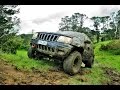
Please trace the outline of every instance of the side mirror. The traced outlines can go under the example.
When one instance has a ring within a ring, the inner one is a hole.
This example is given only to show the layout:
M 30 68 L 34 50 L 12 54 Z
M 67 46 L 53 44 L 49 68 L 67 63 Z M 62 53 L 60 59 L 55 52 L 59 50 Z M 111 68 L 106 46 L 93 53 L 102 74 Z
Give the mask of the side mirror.
M 87 39 L 84 43 L 90 44 L 91 42 L 88 40 Z

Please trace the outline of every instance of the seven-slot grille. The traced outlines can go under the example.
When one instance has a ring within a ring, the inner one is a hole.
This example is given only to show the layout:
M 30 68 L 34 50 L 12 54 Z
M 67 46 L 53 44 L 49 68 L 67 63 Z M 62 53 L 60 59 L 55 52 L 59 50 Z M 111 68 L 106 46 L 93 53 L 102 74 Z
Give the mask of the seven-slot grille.
M 57 35 L 45 33 L 39 33 L 37 37 L 38 39 L 46 41 L 56 41 L 57 40 L 59 36 Z M 51 52 L 55 52 L 57 50 L 54 48 L 43 45 L 39 44 L 38 43 L 37 47 L 40 51 L 44 51 L 45 52 L 46 51 Z
M 56 41 L 57 40 L 59 36 L 57 35 L 50 34 L 44 33 L 39 33 L 38 36 L 39 39 L 49 41 Z
M 38 48 L 43 51 L 46 51 L 55 52 L 56 49 L 54 48 L 43 45 L 39 44 L 38 46 L 37 44 L 37 48 Z

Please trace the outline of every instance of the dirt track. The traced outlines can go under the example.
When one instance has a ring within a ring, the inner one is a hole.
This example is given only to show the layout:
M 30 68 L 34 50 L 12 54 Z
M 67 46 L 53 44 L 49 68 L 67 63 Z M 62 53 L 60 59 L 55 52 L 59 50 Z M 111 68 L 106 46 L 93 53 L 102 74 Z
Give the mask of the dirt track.
M 62 85 L 64 81 L 65 82 L 72 76 L 70 76 L 66 74 L 61 70 L 59 68 L 51 70 L 50 70 L 47 72 L 41 72 L 37 70 L 33 70 L 32 72 L 27 72 L 18 70 L 13 66 L 6 62 L 2 60 L 0 60 L 0 85 Z M 104 69 L 106 75 L 109 77 L 110 77 L 111 81 L 103 84 L 112 85 L 120 85 L 120 74 L 109 68 L 103 68 L 103 71 Z M 82 72 L 80 74 L 84 75 L 86 73 L 92 73 L 89 71 L 82 70 Z M 67 83 L 63 85 L 68 85 L 71 83 L 67 82 Z M 81 82 L 82 81 L 85 79 L 81 78 Z
M 9 64 L 2 60 L 0 60 L 0 66 L 1 64 L 0 69 L 0 84 L 3 85 L 25 85 L 23 84 L 32 85 L 53 85 L 60 84 L 60 81 L 64 81 L 64 80 L 68 79 L 68 78 L 67 74 L 65 74 L 61 71 L 58 72 L 58 70 L 51 70 L 47 72 L 42 72 L 35 70 L 32 71 L 34 72 L 28 72 L 16 70 L 15 67 Z
M 108 85 L 120 85 L 120 73 L 119 73 L 114 69 L 106 67 L 103 68 L 105 74 L 110 78 L 110 82 L 107 82 Z
M 0 60 L 0 84 L 3 85 L 67 85 L 72 84 L 68 81 L 71 77 L 73 77 L 67 74 L 65 74 L 65 72 L 61 69 L 63 68 L 57 67 L 56 67 L 46 72 L 41 72 L 37 70 L 32 70 L 32 72 L 24 71 L 17 70 L 14 66 L 10 65 L 10 63 L 8 63 L 2 60 Z M 79 74 L 82 75 L 89 73 L 91 73 L 91 71 L 89 70 L 83 70 L 83 68 Z M 86 80 L 83 76 L 83 78 L 81 77 L 78 79 L 83 82 Z

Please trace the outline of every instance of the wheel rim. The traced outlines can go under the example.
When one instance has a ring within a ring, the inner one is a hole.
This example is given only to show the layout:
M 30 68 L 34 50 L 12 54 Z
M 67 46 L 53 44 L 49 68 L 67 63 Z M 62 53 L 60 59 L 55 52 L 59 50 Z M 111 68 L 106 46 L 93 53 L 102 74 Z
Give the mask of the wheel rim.
M 79 57 L 76 57 L 76 58 L 73 63 L 73 70 L 76 74 L 79 70 L 80 68 L 80 62 Z

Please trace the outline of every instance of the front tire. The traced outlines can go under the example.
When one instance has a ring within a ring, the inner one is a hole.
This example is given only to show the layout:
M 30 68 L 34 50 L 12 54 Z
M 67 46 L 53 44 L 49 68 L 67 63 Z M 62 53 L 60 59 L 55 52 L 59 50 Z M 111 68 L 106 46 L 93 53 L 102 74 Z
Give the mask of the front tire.
M 32 59 L 33 58 L 35 58 L 35 49 L 34 51 L 31 47 L 29 48 L 27 53 L 28 57 Z
M 63 68 L 65 72 L 71 75 L 77 74 L 80 70 L 81 69 L 82 59 L 81 54 L 77 51 L 75 51 L 69 55 L 64 61 L 63 64 Z

